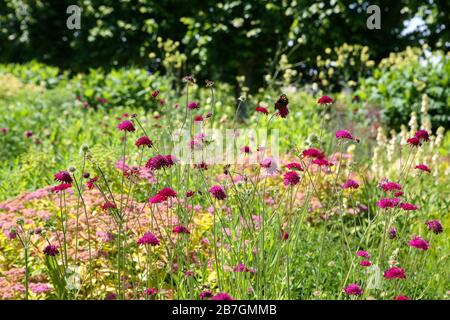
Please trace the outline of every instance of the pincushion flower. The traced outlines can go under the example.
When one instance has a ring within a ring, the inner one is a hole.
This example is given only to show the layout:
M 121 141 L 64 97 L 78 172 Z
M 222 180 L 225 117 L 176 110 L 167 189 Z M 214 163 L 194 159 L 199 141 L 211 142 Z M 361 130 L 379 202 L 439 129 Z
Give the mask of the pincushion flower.
M 287 164 L 286 167 L 287 169 L 292 170 L 304 171 L 304 170 L 300 163 L 294 162 Z
M 419 139 L 420 141 L 424 140 L 422 141 L 429 141 L 429 133 L 425 130 L 418 130 L 415 134 L 415 138 Z
M 250 147 L 248 146 L 244 146 L 242 147 L 241 148 L 241 152 L 248 154 L 251 153 Z
M 289 113 L 289 109 L 287 107 L 283 107 L 279 109 L 277 114 L 282 118 L 286 118 Z
M 166 187 L 162 189 L 158 192 L 158 196 L 159 195 L 165 198 L 174 197 L 178 196 L 177 195 L 177 192 L 171 188 L 170 187 Z
M 395 182 L 385 181 L 381 181 L 379 185 L 384 191 L 389 191 L 400 190 L 402 189 L 401 185 Z
M 52 187 L 51 191 L 55 193 L 57 193 L 63 191 L 72 187 L 72 184 L 70 183 L 62 183 L 62 184 Z
M 145 294 L 150 296 L 155 295 L 159 292 L 158 291 L 156 288 L 150 288 L 146 290 L 145 289 Z
M 213 297 L 213 292 L 208 290 L 201 292 L 200 295 L 200 299 L 205 300 L 203 299 L 207 299 Z
M 55 180 L 64 183 L 69 183 L 69 184 L 73 182 L 73 180 L 69 172 L 67 171 L 60 171 L 54 175 Z
M 91 190 L 92 189 L 95 187 L 95 183 L 97 182 L 99 178 L 98 177 L 94 177 L 90 179 L 89 179 L 86 184 L 87 188 Z
M 109 209 L 116 209 L 116 205 L 112 202 L 110 201 L 108 201 L 101 205 L 102 210 L 106 210 L 105 211 Z
M 338 130 L 335 134 L 335 135 L 337 139 L 345 139 L 352 140 L 354 139 L 351 133 L 347 130 Z
M 414 137 L 407 139 L 407 143 L 411 145 L 411 146 L 415 146 L 416 147 L 420 145 L 420 141 L 417 137 Z
M 178 234 L 190 234 L 190 233 L 189 229 L 184 226 L 180 225 L 173 227 L 172 232 Z
M 60 253 L 59 252 L 58 247 L 55 245 L 49 245 L 44 248 L 43 253 L 48 256 L 55 256 Z
M 255 108 L 256 112 L 262 113 L 267 115 L 268 113 L 269 115 L 269 112 L 266 108 L 259 106 Z
M 141 238 L 137 240 L 137 244 L 140 245 L 147 245 L 156 246 L 160 245 L 160 241 L 159 240 L 154 234 L 150 232 L 146 232 Z
M 121 131 L 126 131 L 131 132 L 135 131 L 135 128 L 132 122 L 128 120 L 125 120 L 118 125 L 118 129 Z
M 209 190 L 210 194 L 215 198 L 219 200 L 223 200 L 227 197 L 225 191 L 225 190 L 222 186 L 218 185 L 213 185 Z
M 410 300 L 410 298 L 404 295 L 400 295 L 398 296 L 397 296 L 393 299 L 396 300 Z
M 294 171 L 289 171 L 284 174 L 284 182 L 285 186 L 293 186 L 299 183 L 300 179 L 300 178 L 296 172 Z
M 419 236 L 416 236 L 408 242 L 408 244 L 409 246 L 414 247 L 421 250 L 428 250 L 429 246 L 428 242 Z
M 223 292 L 221 292 L 217 294 L 211 299 L 214 300 L 234 300 L 234 298 L 229 295 L 230 294 Z
M 415 170 L 416 169 L 426 172 L 430 173 L 431 171 L 429 167 L 427 165 L 423 164 L 419 164 L 415 166 Z
M 285 240 L 284 241 L 288 240 L 289 236 L 289 233 L 287 231 L 283 230 L 281 230 L 281 240 Z
M 352 179 L 348 179 L 342 186 L 343 189 L 358 189 L 359 187 L 359 186 L 358 182 Z
M 148 199 L 148 202 L 152 204 L 156 204 L 161 203 L 167 200 L 167 198 L 158 194 Z
M 389 235 L 390 239 L 394 239 L 396 236 L 397 235 L 395 227 L 390 227 L 389 231 Z
M 304 157 L 308 157 L 320 159 L 324 158 L 326 156 L 318 149 L 314 148 L 310 148 L 303 151 L 302 154 Z
M 344 290 L 347 295 L 356 295 L 358 296 L 363 294 L 363 290 L 361 289 L 359 285 L 355 284 L 349 284 Z
M 403 269 L 399 267 L 391 267 L 384 272 L 384 278 L 387 279 L 402 279 L 406 278 L 405 272 L 404 269 Z
M 356 253 L 357 256 L 366 258 L 370 258 L 370 256 L 368 252 L 364 250 L 358 250 Z
M 288 97 L 284 94 L 283 93 L 275 103 L 275 109 L 279 110 L 287 107 L 289 102 Z
M 187 108 L 188 106 L 189 111 L 190 110 L 198 109 L 200 106 L 200 104 L 198 102 L 194 101 L 190 102 L 189 101 Z
M 174 162 L 173 156 L 169 155 L 164 156 L 159 154 L 149 159 L 146 164 L 145 167 L 153 170 L 159 170 L 159 169 L 172 166 Z
M 197 115 L 196 117 L 195 115 L 194 122 L 202 122 L 204 120 L 202 115 Z
M 330 97 L 326 95 L 325 95 L 320 98 L 319 98 L 317 102 L 322 105 L 327 104 L 331 104 L 333 103 L 333 99 Z
M 149 147 L 149 148 L 153 146 L 153 142 L 146 136 L 142 136 L 136 140 L 135 145 L 138 147 L 145 146 Z
M 312 162 L 317 165 L 321 167 L 324 166 L 333 166 L 334 164 L 326 159 L 324 158 L 317 158 L 312 161 Z
M 159 90 L 154 90 L 152 93 L 152 97 L 155 98 L 159 95 Z
M 399 203 L 399 199 L 397 198 L 384 198 L 382 199 L 376 203 L 377 206 L 384 209 L 395 208 L 398 204 Z
M 400 206 L 401 209 L 407 211 L 414 211 L 418 209 L 418 207 L 416 205 L 408 203 L 401 203 Z
M 431 220 L 426 222 L 426 227 L 427 225 L 428 230 L 432 231 L 436 234 L 442 233 L 443 232 L 443 228 L 441 223 L 437 220 Z
M 371 266 L 373 264 L 368 260 L 363 260 L 361 261 L 360 262 L 360 266 L 367 267 Z

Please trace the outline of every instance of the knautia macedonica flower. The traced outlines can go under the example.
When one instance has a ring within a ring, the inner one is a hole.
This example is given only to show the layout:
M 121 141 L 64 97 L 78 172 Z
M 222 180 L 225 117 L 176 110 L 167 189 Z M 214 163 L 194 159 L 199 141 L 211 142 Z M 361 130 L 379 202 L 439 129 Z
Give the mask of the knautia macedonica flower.
M 150 232 L 146 232 L 141 238 L 137 240 L 137 244 L 140 245 L 147 245 L 156 246 L 160 245 L 160 241 L 159 240 L 154 234 Z
M 218 185 L 213 185 L 209 190 L 210 194 L 215 198 L 219 200 L 223 200 L 227 197 L 225 191 L 225 190 L 222 186 Z
M 384 272 L 384 278 L 387 279 L 402 279 L 406 278 L 405 272 L 404 269 L 403 269 L 399 267 L 391 267 Z
M 284 182 L 285 186 L 293 186 L 298 184 L 300 180 L 300 178 L 298 174 L 294 171 L 289 171 L 284 174 Z
M 242 147 L 241 148 L 241 152 L 248 154 L 251 153 L 250 147 L 248 146 L 244 146 Z
M 211 299 L 214 300 L 234 300 L 234 298 L 229 295 L 230 294 L 223 292 L 221 292 L 217 294 Z
M 283 93 L 275 103 L 275 109 L 279 110 L 279 109 L 287 107 L 289 102 L 288 97 L 284 94 Z
M 423 140 L 424 141 L 429 141 L 429 133 L 425 130 L 419 130 L 415 133 L 415 137 L 421 141 Z
M 93 189 L 95 187 L 95 183 L 97 182 L 99 178 L 97 177 L 92 177 L 94 178 L 89 179 L 86 184 L 87 188 L 89 189 Z
M 421 250 L 428 250 L 429 246 L 428 242 L 419 236 L 416 236 L 412 238 L 408 243 L 409 246 L 414 247 Z
M 387 192 L 387 191 L 391 191 L 400 190 L 402 189 L 401 185 L 395 182 L 387 181 L 389 180 L 384 180 L 379 183 L 379 185 L 383 190 Z
M 159 195 L 166 198 L 172 197 L 176 197 L 177 196 L 177 192 L 171 188 L 170 187 L 166 187 L 162 189 L 158 192 L 158 196 Z
M 145 292 L 146 295 L 151 296 L 156 295 L 158 292 L 159 291 L 155 288 L 148 288 L 150 289 L 146 289 Z
M 67 171 L 60 171 L 54 175 L 55 180 L 64 183 L 69 183 L 69 184 L 73 182 L 73 180 L 69 172 Z
M 62 183 L 62 184 L 55 186 L 51 188 L 51 191 L 55 193 L 59 193 L 59 192 L 63 191 L 72 187 L 72 184 L 70 183 Z
M 287 231 L 283 230 L 281 230 L 281 240 L 285 240 L 284 241 L 288 240 L 289 236 L 289 233 Z
M 363 294 L 363 291 L 359 285 L 352 283 L 354 284 L 349 284 L 344 290 L 344 292 L 348 295 L 354 295 L 359 296 Z
M 167 198 L 161 195 L 158 194 L 148 199 L 148 202 L 152 204 L 156 204 L 161 203 L 167 200 Z
M 283 107 L 279 109 L 278 110 L 277 115 L 278 115 L 282 118 L 286 118 L 289 113 L 289 111 L 288 107 Z
M 135 131 L 135 128 L 132 122 L 128 120 L 125 120 L 118 125 L 118 129 L 121 131 L 126 131 L 131 132 Z
M 189 110 L 199 109 L 200 105 L 198 102 L 194 101 L 190 102 L 189 102 L 187 106 Z
M 333 99 L 330 97 L 326 95 L 322 96 L 322 97 L 318 99 L 318 104 L 324 105 L 331 104 L 333 103 Z
M 207 291 L 202 291 L 200 294 L 200 299 L 205 300 L 203 299 L 208 299 L 213 297 L 213 292 L 209 290 L 205 290 Z
M 234 267 L 233 270 L 235 272 L 247 272 L 249 270 L 245 265 L 244 263 L 240 263 Z
M 135 144 L 138 148 L 139 147 L 143 146 L 142 147 L 146 146 L 150 148 L 151 147 L 153 146 L 153 142 L 146 136 L 142 136 L 136 140 Z
M 48 256 L 55 256 L 60 253 L 59 252 L 58 247 L 56 245 L 52 245 L 50 244 L 44 248 L 43 253 Z
M 360 261 L 360 266 L 367 267 L 371 266 L 372 265 L 371 261 L 367 260 L 364 260 Z
M 152 97 L 155 98 L 159 95 L 159 90 L 154 90 L 152 93 Z
M 415 166 L 415 170 L 416 169 L 426 172 L 430 173 L 431 171 L 429 167 L 427 165 L 423 164 L 419 164 Z
M 400 206 L 401 209 L 407 211 L 414 211 L 418 209 L 418 207 L 416 205 L 408 203 L 401 203 Z
M 324 166 L 333 166 L 334 164 L 326 159 L 324 158 L 317 158 L 312 161 L 312 163 L 317 165 L 321 167 Z
M 256 107 L 255 111 L 259 113 L 265 114 L 265 115 L 269 114 L 269 112 L 266 108 L 259 106 L 257 107 Z
M 337 139 L 345 139 L 352 140 L 354 139 L 351 133 L 347 130 L 338 130 L 335 134 L 335 135 Z
M 369 253 L 367 251 L 363 250 L 358 250 L 356 253 L 357 256 L 367 258 L 369 259 L 370 257 Z
M 116 209 L 116 206 L 113 202 L 109 201 L 108 201 L 103 204 L 102 204 L 101 208 L 106 211 L 110 209 Z
M 414 137 L 407 139 L 407 143 L 412 146 L 416 147 L 420 145 L 420 140 L 418 138 Z
M 148 160 L 145 166 L 150 169 L 155 170 L 159 170 L 159 169 L 172 166 L 174 163 L 173 159 L 171 155 L 167 155 L 167 156 L 159 154 L 153 157 Z
M 294 162 L 288 164 L 287 163 L 286 168 L 290 170 L 305 171 L 304 170 L 300 163 Z
M 400 295 L 398 296 L 397 296 L 393 299 L 396 300 L 410 300 L 410 298 L 404 295 Z
M 303 151 L 302 154 L 304 157 L 308 157 L 321 159 L 325 157 L 325 155 L 318 149 L 314 148 L 310 148 Z
M 343 189 L 358 189 L 359 187 L 359 186 L 358 182 L 352 179 L 348 179 L 342 186 Z
M 436 234 L 442 233 L 443 232 L 443 228 L 441 223 L 437 220 L 431 220 L 426 222 L 426 227 L 427 225 L 428 230 L 432 231 Z
M 375 204 L 380 208 L 385 209 L 395 208 L 398 204 L 399 203 L 399 199 L 397 198 L 384 198 L 382 199 Z
M 190 234 L 190 233 L 189 229 L 184 226 L 180 225 L 173 227 L 172 232 L 178 234 Z

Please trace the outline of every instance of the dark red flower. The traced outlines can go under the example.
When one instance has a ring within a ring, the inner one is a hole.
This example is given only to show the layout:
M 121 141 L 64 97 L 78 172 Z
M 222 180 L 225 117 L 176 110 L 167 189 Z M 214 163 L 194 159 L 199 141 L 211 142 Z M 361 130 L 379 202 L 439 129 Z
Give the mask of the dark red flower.
M 146 136 L 142 136 L 136 140 L 135 145 L 138 147 L 145 146 L 149 147 L 149 148 L 153 146 L 153 142 Z
M 103 211 L 104 209 L 105 211 L 109 209 L 116 209 L 116 205 L 112 202 L 110 201 L 105 202 L 101 207 Z
M 287 108 L 289 102 L 288 97 L 284 94 L 283 93 L 275 103 L 275 109 L 279 110 L 282 109 Z
M 279 109 L 278 110 L 278 115 L 283 118 L 286 118 L 289 113 L 289 109 L 287 107 L 283 107 Z
M 259 106 L 255 108 L 256 112 L 262 113 L 267 115 L 268 113 L 269 115 L 269 112 L 266 108 Z
M 72 187 L 72 184 L 68 183 L 62 183 L 62 184 L 52 187 L 51 191 L 55 193 L 57 193 L 61 191 L 63 191 Z
M 415 137 L 421 141 L 423 140 L 425 141 L 429 141 L 429 133 L 425 130 L 419 130 L 415 133 Z
M 314 148 L 311 148 L 304 150 L 302 153 L 304 157 L 308 157 L 321 159 L 325 157 L 325 155 L 319 150 Z
M 118 125 L 118 129 L 121 131 L 126 131 L 131 132 L 135 131 L 135 128 L 132 122 L 128 120 L 125 120 Z
M 415 166 L 416 169 L 426 172 L 430 173 L 431 171 L 429 167 L 427 165 L 423 164 L 419 164 Z
M 190 102 L 189 101 L 187 108 L 188 106 L 189 111 L 190 110 L 198 109 L 200 106 L 200 104 L 198 102 L 194 101 Z
M 293 170 L 304 171 L 304 170 L 300 163 L 294 162 L 287 164 L 286 167 L 287 168 L 290 170 Z
M 327 104 L 331 104 L 333 103 L 333 99 L 330 97 L 326 95 L 325 95 L 320 98 L 319 97 L 318 103 L 322 105 Z
M 159 240 L 154 234 L 150 232 L 146 232 L 141 238 L 137 240 L 137 244 L 140 245 L 149 245 L 156 246 L 160 245 L 160 241 Z
M 227 197 L 225 191 L 225 190 L 222 186 L 218 185 L 213 185 L 209 190 L 210 194 L 215 198 L 219 200 L 223 200 Z
M 284 174 L 284 184 L 287 186 L 293 186 L 299 183 L 300 179 L 300 178 L 296 172 L 294 171 L 289 171 Z
M 89 189 L 93 189 L 95 185 L 95 182 L 97 182 L 99 178 L 98 177 L 94 177 L 94 178 L 89 179 L 87 183 L 86 184 L 87 188 Z
M 420 141 L 417 137 L 414 137 L 407 139 L 407 143 L 411 145 L 412 146 L 416 146 L 416 147 L 420 145 Z
M 64 183 L 72 183 L 73 181 L 73 180 L 69 172 L 67 171 L 60 171 L 54 175 L 55 180 Z
M 189 229 L 184 226 L 180 225 L 173 227 L 172 232 L 175 233 L 179 234 L 183 233 L 186 234 L 190 234 L 190 233 Z
M 55 245 L 49 245 L 45 247 L 43 251 L 47 256 L 54 256 L 58 254 L 59 252 L 58 247 Z

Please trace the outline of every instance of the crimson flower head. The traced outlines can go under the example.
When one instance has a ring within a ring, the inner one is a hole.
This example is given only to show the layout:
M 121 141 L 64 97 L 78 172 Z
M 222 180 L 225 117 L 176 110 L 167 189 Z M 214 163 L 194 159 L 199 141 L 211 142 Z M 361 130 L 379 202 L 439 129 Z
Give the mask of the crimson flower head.
M 213 297 L 213 292 L 208 290 L 201 292 L 200 295 L 200 299 L 203 299 L 201 300 L 211 298 Z
M 324 166 L 333 166 L 334 164 L 326 159 L 324 158 L 317 158 L 312 161 L 312 162 L 317 165 L 321 167 Z
M 372 265 L 371 261 L 367 260 L 364 260 L 360 261 L 360 266 L 367 267 L 371 266 Z
M 407 296 L 403 295 L 400 295 L 396 297 L 395 296 L 394 300 L 409 300 L 411 299 Z
M 415 133 L 415 137 L 421 141 L 423 140 L 425 141 L 429 141 L 429 133 L 425 130 L 419 130 Z
M 416 236 L 408 242 L 408 244 L 409 246 L 414 247 L 421 250 L 428 250 L 429 246 L 429 243 L 419 236 Z
M 148 160 L 145 166 L 150 169 L 154 170 L 158 170 L 162 168 L 169 167 L 172 165 L 173 165 L 173 160 L 171 157 L 162 155 L 156 155 Z
M 287 169 L 292 170 L 304 171 L 304 170 L 300 163 L 294 162 L 287 164 L 286 167 Z
M 289 113 L 289 109 L 287 107 L 283 107 L 279 109 L 278 108 L 278 112 L 277 114 L 282 118 L 286 118 Z
M 109 201 L 106 202 L 101 206 L 102 210 L 114 209 L 116 208 L 116 206 L 113 202 Z
M 266 108 L 259 106 L 257 107 L 256 107 L 255 111 L 263 114 L 267 114 L 265 115 L 269 114 L 269 112 Z
M 349 284 L 344 290 L 344 292 L 348 295 L 354 295 L 358 296 L 363 294 L 363 291 L 358 284 Z
M 158 192 L 158 195 L 162 196 L 166 198 L 172 197 L 176 197 L 177 196 L 177 192 L 171 188 L 170 187 L 166 187 L 162 189 Z
M 399 267 L 391 267 L 384 272 L 384 278 L 387 279 L 406 279 L 405 270 Z
M 58 247 L 55 245 L 49 245 L 44 248 L 43 253 L 48 256 L 56 256 L 59 252 Z
M 441 223 L 437 220 L 431 220 L 426 222 L 426 227 L 427 225 L 428 230 L 432 231 L 436 234 L 442 233 L 443 232 L 443 228 Z
M 200 105 L 198 102 L 194 101 L 190 102 L 189 102 L 187 107 L 188 107 L 189 110 L 199 109 Z
M 427 165 L 423 164 L 419 164 L 415 166 L 415 170 L 416 169 L 426 172 L 430 173 L 431 171 L 429 167 Z
M 325 95 L 320 98 L 319 97 L 318 103 L 322 105 L 327 104 L 325 105 L 330 104 L 334 103 L 333 102 L 333 99 L 330 97 L 326 95 Z
M 148 199 L 149 203 L 155 204 L 160 203 L 161 203 L 167 200 L 167 198 L 161 195 L 158 194 Z
M 325 155 L 318 149 L 314 148 L 311 148 L 304 150 L 302 153 L 304 157 L 308 157 L 321 159 L 325 157 Z
M 338 130 L 335 134 L 335 135 L 337 139 L 345 139 L 352 140 L 354 139 L 351 133 L 347 130 Z
M 370 256 L 368 252 L 363 250 L 358 250 L 356 253 L 359 257 L 370 258 Z
M 69 172 L 67 171 L 60 171 L 54 175 L 55 180 L 64 183 L 72 183 L 73 181 L 73 180 Z
M 406 211 L 414 211 L 418 209 L 418 207 L 416 205 L 408 203 L 401 203 L 400 206 L 400 208 Z
M 294 171 L 289 171 L 284 174 L 284 182 L 285 186 L 293 186 L 298 184 L 300 180 L 300 178 L 298 174 Z
M 380 208 L 384 209 L 388 209 L 393 208 L 397 206 L 399 202 L 399 199 L 397 198 L 384 198 L 380 200 L 375 204 Z
M 391 191 L 400 190 L 402 189 L 401 185 L 395 182 L 390 182 L 392 181 L 383 180 L 385 181 L 380 182 L 379 186 L 385 191 Z
M 194 122 L 200 122 L 204 120 L 202 115 L 198 115 L 194 118 Z
M 407 138 L 407 143 L 411 145 L 412 146 L 416 147 L 420 145 L 420 141 L 417 137 L 413 137 L 408 139 Z
M 87 188 L 91 190 L 92 189 L 95 187 L 95 182 L 97 182 L 99 178 L 97 177 L 92 177 L 94 178 L 89 179 L 86 184 Z
M 217 294 L 211 299 L 214 300 L 234 300 L 234 298 L 229 295 L 230 294 L 223 292 L 221 292 Z
M 250 147 L 248 146 L 244 146 L 241 148 L 241 152 L 248 154 L 251 153 Z
M 289 233 L 287 231 L 283 230 L 281 230 L 281 240 L 285 240 L 284 241 L 288 240 L 289 236 Z
M 158 291 L 156 288 L 150 288 L 146 290 L 145 289 L 145 294 L 150 296 L 155 295 L 159 292 Z
M 154 90 L 152 93 L 152 97 L 155 98 L 159 95 L 159 90 Z
M 223 200 L 227 197 L 225 191 L 225 190 L 222 186 L 218 185 L 213 185 L 209 190 L 210 194 L 215 198 L 219 200 Z
M 57 193 L 63 191 L 72 187 L 72 184 L 70 183 L 62 183 L 62 184 L 52 187 L 51 191 L 55 193 Z
M 359 187 L 359 186 L 358 182 L 352 179 L 348 179 L 342 186 L 343 189 L 358 189 Z
M 118 125 L 118 129 L 121 131 L 126 131 L 131 132 L 135 131 L 135 128 L 132 122 L 128 120 L 125 120 Z
M 135 145 L 138 147 L 145 146 L 149 147 L 149 148 L 153 146 L 153 142 L 146 136 L 142 136 L 136 140 Z
M 283 93 L 275 103 L 275 109 L 279 110 L 283 108 L 287 108 L 289 102 L 288 97 L 284 94 Z
M 173 227 L 172 232 L 178 234 L 190 234 L 190 232 L 188 228 L 184 226 L 180 225 Z
M 146 232 L 141 238 L 137 240 L 137 244 L 140 245 L 147 245 L 156 246 L 160 245 L 160 241 L 159 240 L 154 234 L 150 232 Z

